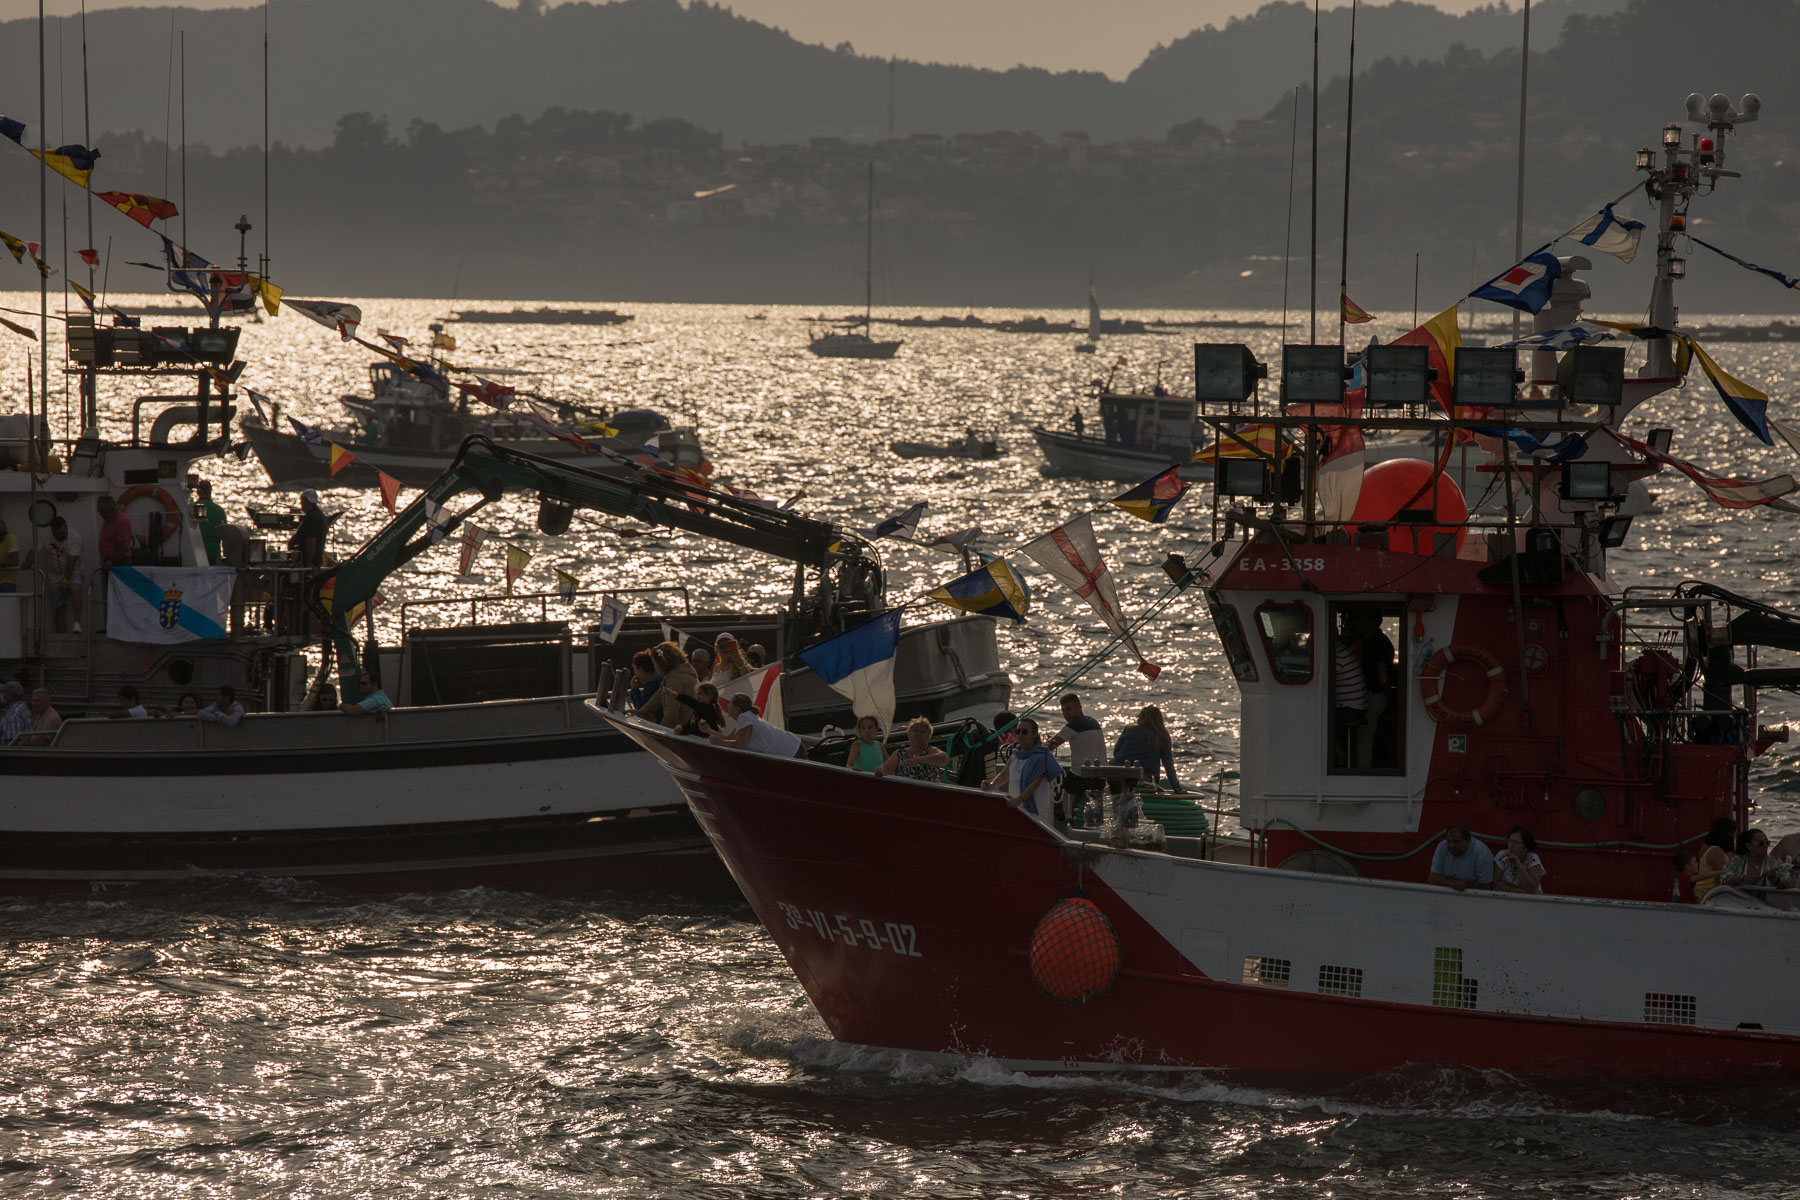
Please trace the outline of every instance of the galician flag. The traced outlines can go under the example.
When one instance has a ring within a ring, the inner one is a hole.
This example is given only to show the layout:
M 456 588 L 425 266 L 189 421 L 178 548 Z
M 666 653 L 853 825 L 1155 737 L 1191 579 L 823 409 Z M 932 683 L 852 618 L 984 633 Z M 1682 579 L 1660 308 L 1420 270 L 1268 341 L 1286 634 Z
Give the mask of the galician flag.
M 229 603 L 236 571 L 226 567 L 187 568 L 118 566 L 111 568 L 107 585 L 109 610 L 107 636 L 122 642 L 164 644 L 226 638 L 229 621 Z
M 894 536 L 912 538 L 928 507 L 928 502 L 921 501 L 882 521 L 871 529 L 868 536 L 873 540 Z
M 884 731 L 892 725 L 896 705 L 894 675 L 902 611 L 896 608 L 796 654 L 823 682 L 851 700 L 856 715 L 874 715 Z
M 1146 659 L 1126 630 L 1113 581 L 1103 560 L 1089 514 L 1084 514 L 1024 545 L 1023 552 L 1050 574 L 1063 582 L 1094 609 L 1113 633 L 1123 638 L 1137 659 L 1139 670 L 1152 680 L 1160 674 L 1160 667 Z

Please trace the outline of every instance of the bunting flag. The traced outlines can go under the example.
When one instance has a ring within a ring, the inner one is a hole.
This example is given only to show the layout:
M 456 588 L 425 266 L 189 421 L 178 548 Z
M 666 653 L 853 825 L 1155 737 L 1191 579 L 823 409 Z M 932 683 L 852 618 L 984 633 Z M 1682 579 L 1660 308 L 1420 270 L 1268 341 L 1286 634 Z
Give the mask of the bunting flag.
M 1690 240 L 1744 268 L 1771 278 L 1791 289 L 1800 289 L 1800 280 L 1773 269 L 1763 267 L 1745 260 L 1690 234 Z
M 4 325 L 8 329 L 22 336 L 36 340 L 36 332 L 23 325 L 0 316 L 0 325 Z
M 1800 456 L 1800 430 L 1771 419 L 1769 425 L 1772 431 L 1779 435 L 1796 454 Z
M 609 595 L 602 598 L 596 631 L 602 640 L 610 644 L 615 643 L 621 631 L 628 610 L 625 602 L 617 597 Z M 563 579 L 568 580 L 568 598 L 573 599 L 575 588 L 574 577 L 559 572 L 559 591 Z
M 1711 475 L 1689 462 L 1661 451 L 1611 428 L 1604 430 L 1622 444 L 1647 458 L 1672 467 L 1692 480 L 1716 503 L 1726 508 L 1739 509 L 1766 505 L 1790 512 L 1800 512 L 1800 508 L 1780 499 L 1800 486 L 1792 475 L 1785 474 L 1765 479 L 1747 481 Z
M 981 536 L 983 531 L 981 526 L 977 525 L 967 528 L 944 533 L 934 536 L 926 545 L 933 547 L 946 547 L 959 552 L 966 550 Z M 780 506 L 785 509 L 793 502 L 791 500 Z
M 1192 461 L 1217 463 L 1220 458 L 1263 458 L 1269 461 L 1284 461 L 1294 453 L 1293 445 L 1282 436 L 1278 428 L 1269 424 L 1253 424 L 1233 431 L 1236 436 L 1222 436 L 1214 443 L 1195 452 Z
M 461 537 L 461 551 L 459 567 L 459 574 L 467 576 L 471 573 L 474 557 L 485 540 L 487 531 L 471 522 L 464 525 Z
M 23 146 L 23 137 L 26 127 L 24 123 L 8 117 L 0 116 L 0 135 L 5 137 Z
M 1702 369 L 1714 385 L 1728 408 L 1741 424 L 1756 434 L 1765 444 L 1774 445 L 1769 431 L 1767 414 L 1768 398 L 1766 394 L 1725 372 L 1692 337 L 1685 340 Z
M 26 244 L 18 238 L 4 232 L 0 230 L 0 244 L 4 244 L 5 248 L 11 252 L 16 262 L 23 262 L 26 251 Z
M 397 510 L 397 499 L 401 485 L 398 480 L 377 469 L 378 483 L 382 503 L 391 515 L 395 515 Z
M 268 315 L 272 316 L 277 315 L 284 290 L 278 286 L 267 280 L 256 276 L 250 276 L 252 281 Z
M 246 388 L 242 392 L 251 402 L 259 419 L 265 424 L 270 424 L 269 412 L 265 405 L 273 406 L 273 402 L 265 395 L 252 389 Z
M 1565 233 L 1562 238 L 1573 238 L 1582 244 L 1617 257 L 1624 263 L 1629 264 L 1635 256 L 1645 226 L 1643 222 L 1616 216 L 1613 202 L 1609 204 Z
M 483 379 L 478 376 L 475 383 L 458 380 L 455 386 L 461 391 L 494 407 L 504 409 L 516 393 L 514 388 Z
M 597 453 L 596 447 L 557 421 L 559 415 L 553 407 L 536 400 L 527 400 L 527 414 L 534 424 L 555 439 L 573 444 L 581 448 L 585 453 Z
M 1096 611 L 1110 630 L 1123 639 L 1138 660 L 1138 669 L 1153 681 L 1160 672 L 1160 667 L 1146 659 L 1126 630 L 1114 585 L 1100 552 L 1089 514 L 1084 514 L 1024 545 L 1023 552 L 1050 574 L 1067 585 Z
M 532 558 L 531 553 L 508 543 L 505 548 L 505 577 L 506 595 L 513 595 L 513 587 Z
M 821 681 L 851 700 L 855 715 L 875 715 L 883 731 L 892 726 L 896 704 L 894 678 L 902 609 L 894 609 L 794 655 L 815 672 Z
M 1030 609 L 1030 595 L 1022 580 L 1003 560 L 996 559 L 977 570 L 946 583 L 927 594 L 929 599 L 954 609 L 1023 623 Z
M 1445 413 L 1450 414 L 1453 408 L 1453 372 L 1456 349 L 1460 347 L 1460 333 L 1457 324 L 1459 301 L 1408 333 L 1394 340 L 1391 345 L 1424 346 L 1428 351 L 1428 365 L 1436 370 L 1436 377 L 1430 383 L 1431 394 Z
M 441 541 L 448 535 L 451 518 L 446 515 L 443 506 L 427 497 L 424 501 L 423 511 L 427 545 L 434 545 Z
M 555 573 L 557 595 L 564 601 L 571 601 L 575 599 L 579 584 L 577 577 L 560 568 L 556 568 Z M 603 598 L 603 615 L 605 603 L 612 600 L 611 596 Z M 605 638 L 610 642 L 615 638 Z
M 164 249 L 167 286 L 170 291 L 185 291 L 195 296 L 209 306 L 212 302 L 211 283 L 204 273 L 214 265 L 203 257 L 175 243 L 165 235 L 159 234 Z
M 28 152 L 42 160 L 48 167 L 84 188 L 88 187 L 90 178 L 97 159 L 101 156 L 100 151 L 75 144 L 68 144 L 49 151 L 42 152 L 28 148 Z
M 148 230 L 153 220 L 168 219 L 180 215 L 176 205 L 165 199 L 144 194 L 115 191 L 93 193 L 99 198 Z
M 1326 418 L 1329 422 L 1316 426 L 1317 465 L 1314 474 L 1320 518 L 1328 523 L 1349 521 L 1359 498 L 1364 474 L 1365 440 L 1358 421 L 1362 415 L 1364 391 L 1346 391 L 1345 401 L 1340 404 L 1302 404 L 1289 406 L 1285 414 L 1290 417 Z
M 918 525 L 927 511 L 928 501 L 921 501 L 894 515 L 880 522 L 869 531 L 870 540 L 876 540 L 893 536 L 909 539 L 914 536 Z
M 301 440 L 310 445 L 323 445 L 327 444 L 321 431 L 298 420 L 291 416 L 286 417 Z
M 285 302 L 289 308 L 328 328 L 336 330 L 345 341 L 353 340 L 362 319 L 360 307 L 346 302 L 290 299 Z
M 1590 445 L 1580 433 L 1570 433 L 1555 442 L 1546 441 L 1543 432 L 1514 427 L 1498 428 L 1477 428 L 1470 429 L 1474 434 L 1511 441 L 1522 454 L 1533 457 L 1548 455 L 1541 461 L 1554 465 L 1584 457 Z
M 78 250 L 78 256 L 88 265 L 94 267 L 99 267 L 99 255 L 96 249 L 89 248 Z
M 433 333 L 431 345 L 434 350 L 453 351 L 457 349 L 457 342 L 453 336 L 445 332 L 439 331 Z
M 766 723 L 785 730 L 785 714 L 781 682 L 782 664 L 775 662 L 731 682 L 729 689 L 730 695 L 743 694 L 748 695 L 761 717 Z M 723 700 L 729 700 L 729 696 L 723 696 Z
M 1582 320 L 1571 326 L 1523 336 L 1517 339 L 1499 343 L 1500 347 L 1517 347 L 1561 351 L 1580 345 L 1615 339 L 1619 331 L 1601 322 Z
M 67 281 L 68 285 L 82 300 L 91 313 L 96 313 L 95 303 L 96 293 L 71 279 Z
M 684 652 L 691 636 L 678 630 L 667 622 L 659 622 L 663 640 L 675 642 Z
M 329 450 L 328 476 L 333 478 L 344 469 L 357 460 L 356 456 L 337 444 L 328 442 Z
M 1517 264 L 1469 293 L 1470 298 L 1484 299 L 1534 314 L 1548 303 L 1554 283 L 1561 273 L 1561 264 L 1547 245 L 1528 255 Z
M 1345 293 L 1340 293 L 1341 316 L 1343 321 L 1350 324 L 1359 324 L 1374 321 L 1375 317 L 1358 305 Z
M 391 334 L 383 330 L 378 330 L 376 335 L 397 350 L 403 350 L 408 343 L 408 339 L 404 336 Z
M 1179 465 L 1171 467 L 1113 499 L 1112 503 L 1134 516 L 1152 523 L 1163 523 L 1174 506 L 1183 496 L 1190 486 L 1180 478 Z
M 141 328 L 141 319 L 132 316 L 117 306 L 108 306 L 108 310 L 114 317 L 115 325 L 127 328 Z

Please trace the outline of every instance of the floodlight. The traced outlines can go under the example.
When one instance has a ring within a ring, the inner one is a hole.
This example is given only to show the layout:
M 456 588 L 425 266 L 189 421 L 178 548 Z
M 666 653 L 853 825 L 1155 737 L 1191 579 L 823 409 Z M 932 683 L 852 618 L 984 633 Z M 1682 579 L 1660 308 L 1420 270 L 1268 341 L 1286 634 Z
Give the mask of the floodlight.
M 1580 345 L 1569 350 L 1558 363 L 1558 385 L 1568 404 L 1614 406 L 1621 404 L 1625 365 L 1625 349 L 1618 347 Z
M 1290 345 L 1283 348 L 1282 399 L 1284 403 L 1342 403 L 1345 377 L 1343 349 L 1335 345 Z
M 1453 401 L 1458 406 L 1481 407 L 1516 407 L 1515 385 L 1524 377 L 1517 367 L 1515 350 L 1507 347 L 1464 347 L 1457 350 L 1454 365 Z
M 1631 515 L 1618 514 L 1608 517 L 1602 524 L 1600 534 L 1601 543 L 1606 549 L 1622 548 L 1633 520 Z
M 1610 462 L 1600 461 L 1592 462 L 1574 461 L 1563 464 L 1562 493 L 1565 499 L 1573 501 L 1606 502 L 1619 498 L 1614 489 L 1613 466 Z
M 1218 463 L 1215 488 L 1218 495 L 1238 496 L 1261 500 L 1269 500 L 1271 492 L 1269 474 L 1262 459 L 1221 458 Z
M 1649 431 L 1646 442 L 1651 448 L 1665 455 L 1669 450 L 1674 432 L 1672 428 L 1655 428 Z
M 1194 347 L 1195 365 L 1194 369 L 1195 397 L 1202 402 L 1242 403 L 1255 391 L 1257 380 L 1268 378 L 1267 367 L 1255 359 L 1248 347 L 1242 344 L 1214 344 L 1196 343 Z
M 1365 353 L 1365 407 L 1392 408 L 1427 404 L 1432 373 L 1427 348 L 1422 346 L 1372 346 Z

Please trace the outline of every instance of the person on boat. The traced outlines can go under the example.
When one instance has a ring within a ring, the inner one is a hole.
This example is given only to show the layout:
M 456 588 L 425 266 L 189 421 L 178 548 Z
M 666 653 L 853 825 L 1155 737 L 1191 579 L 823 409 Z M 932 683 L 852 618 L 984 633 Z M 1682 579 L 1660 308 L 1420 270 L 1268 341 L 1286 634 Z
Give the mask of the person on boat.
M 746 660 L 753 670 L 758 670 L 767 665 L 767 652 L 761 644 L 751 644 L 745 651 Z
M 1071 425 L 1077 437 L 1083 436 L 1084 430 L 1084 419 L 1078 405 L 1072 411 Z
M 99 522 L 97 545 L 100 561 L 108 566 L 130 564 L 134 539 L 129 520 L 109 493 L 97 497 L 96 506 Z
M 772 725 L 762 718 L 750 696 L 745 693 L 737 693 L 730 698 L 731 715 L 735 718 L 736 725 L 730 733 L 716 732 L 708 738 L 713 744 L 786 758 L 792 758 L 801 748 L 801 739 L 796 735 Z
M 728 632 L 720 632 L 715 641 L 716 659 L 711 678 L 713 683 L 721 687 L 751 674 L 754 670 L 744 657 L 735 636 Z
M 886 757 L 880 739 L 881 732 L 878 718 L 871 715 L 858 716 L 855 728 L 855 738 L 847 751 L 844 765 L 852 770 L 880 775 Z
M 65 518 L 59 514 L 52 519 L 49 529 L 50 535 L 43 548 L 49 602 L 56 632 L 82 633 L 80 619 L 82 590 L 80 568 L 84 547 L 83 540 L 79 532 L 71 530 Z M 26 567 L 34 567 L 34 562 L 28 557 Z
M 1444 837 L 1435 850 L 1428 879 L 1431 884 L 1458 890 L 1491 890 L 1494 882 L 1494 856 L 1481 841 L 1473 839 L 1467 825 L 1453 824 L 1446 828 Z
M 302 707 L 302 712 L 330 712 L 339 710 L 338 692 L 335 685 L 327 682 L 317 685 L 316 692 L 310 695 L 307 701 Z
M 1017 715 L 1007 710 L 1000 710 L 994 715 L 993 724 L 995 735 L 996 752 L 999 764 L 1004 765 L 1015 751 L 1018 742 Z
M 1352 742 L 1359 727 L 1367 723 L 1369 706 L 1367 683 L 1356 646 L 1357 632 L 1355 611 L 1346 610 L 1340 614 L 1340 629 L 1333 646 L 1333 764 L 1342 767 L 1354 764 Z
M 699 645 L 689 654 L 688 659 L 698 681 L 711 679 L 714 669 L 716 657 L 713 651 L 704 645 Z
M 393 704 L 372 673 L 366 669 L 360 674 L 359 687 L 364 697 L 359 701 L 345 701 L 339 705 L 339 710 L 348 716 L 361 717 L 389 711 L 393 708 Z
M 907 744 L 897 749 L 874 773 L 878 777 L 895 777 L 925 781 L 940 781 L 944 768 L 949 764 L 949 756 L 943 749 L 931 746 L 933 730 L 932 722 L 924 716 L 915 716 L 907 725 Z
M 677 730 L 684 735 L 708 737 L 715 732 L 731 732 L 736 726 L 730 714 L 721 705 L 717 687 L 709 682 L 699 684 L 694 695 L 678 694 L 676 699 L 687 709 L 688 717 Z
M 1010 806 L 1020 807 L 1047 827 L 1054 827 L 1055 790 L 1054 781 L 1065 774 L 1050 749 L 1042 744 L 1037 722 L 1030 718 L 1019 718 L 1014 726 L 1018 736 L 1016 748 L 1002 769 L 983 785 L 985 790 L 1006 790 Z
M 20 554 L 17 536 L 10 532 L 4 521 L 0 519 L 0 594 L 8 594 L 17 592 L 17 569 L 20 564 Z
M 1091 786 L 1081 775 L 1081 768 L 1090 764 L 1101 764 L 1108 761 L 1104 732 L 1097 720 L 1085 715 L 1078 695 L 1071 693 L 1062 697 L 1060 704 L 1065 724 L 1046 744 L 1052 752 L 1066 742 L 1070 748 L 1070 764 L 1064 777 L 1063 792 L 1071 813 Z
M 678 697 L 695 695 L 699 682 L 697 672 L 678 644 L 672 641 L 664 641 L 651 649 L 653 662 L 662 676 L 662 687 L 640 712 L 644 718 L 672 729 L 680 729 L 688 720 L 688 712 Z
M 219 527 L 226 523 L 226 513 L 212 498 L 212 486 L 209 480 L 195 478 L 192 485 L 195 492 L 194 509 L 195 520 L 209 563 L 218 566 L 223 560 Z
M 0 736 L 0 745 L 10 745 L 31 728 L 34 719 L 30 703 L 26 699 L 23 684 L 16 680 L 6 680 L 0 687 Z
M 153 715 L 141 702 L 139 693 L 135 686 L 127 684 L 120 687 L 117 694 L 117 707 L 107 711 L 106 716 L 110 719 L 145 719 Z
M 1720 876 L 1729 862 L 1736 839 L 1736 821 L 1729 817 L 1720 817 L 1713 822 L 1703 840 L 1694 882 L 1695 902 L 1703 901 L 1709 891 L 1719 883 Z
M 656 669 L 649 650 L 635 652 L 632 659 L 633 681 L 627 692 L 628 706 L 633 713 L 640 713 L 661 688 L 662 676 Z
M 1392 766 L 1390 721 L 1383 718 L 1391 709 L 1396 686 L 1395 672 L 1396 652 L 1393 642 L 1384 634 L 1382 616 L 1378 610 L 1366 609 L 1356 615 L 1359 627 L 1355 648 L 1364 679 L 1367 701 L 1366 715 L 1363 723 L 1352 728 L 1353 765 L 1360 769 Z
M 32 724 L 29 730 L 18 737 L 13 744 L 22 747 L 41 747 L 49 745 L 60 728 L 63 719 L 51 703 L 51 694 L 47 689 L 39 688 L 32 692 L 30 704 Z
M 1770 854 L 1770 840 L 1764 831 L 1752 828 L 1746 830 L 1738 837 L 1734 854 L 1718 877 L 1718 884 L 1728 886 L 1770 887 L 1791 890 L 1796 886 L 1794 873 L 1788 864 Z
M 238 702 L 234 686 L 223 684 L 218 687 L 214 701 L 198 711 L 196 715 L 202 720 L 223 725 L 227 727 L 235 727 L 245 714 L 245 710 L 242 704 Z
M 165 718 L 189 716 L 198 716 L 201 707 L 198 695 L 192 692 L 186 692 L 179 697 L 176 708 L 164 712 L 160 715 Z
M 1692 849 L 1684 848 L 1673 852 L 1672 859 L 1675 875 L 1672 897 L 1675 902 L 1691 904 L 1696 903 L 1695 882 L 1699 867 L 1699 855 Z
M 1137 765 L 1142 772 L 1144 780 L 1156 785 L 1160 769 L 1166 772 L 1170 789 L 1179 792 L 1183 790 L 1177 779 L 1172 757 L 1172 742 L 1160 709 L 1153 705 L 1141 709 L 1135 724 L 1125 729 L 1115 744 L 1111 761 L 1112 765 Z
M 1494 857 L 1495 871 L 1494 890 L 1527 894 L 1543 894 L 1542 880 L 1547 871 L 1536 851 L 1535 836 L 1523 826 L 1514 826 L 1509 833 L 1507 846 Z
M 318 501 L 318 493 L 312 489 L 305 489 L 300 496 L 302 514 L 299 526 L 289 545 L 289 551 L 296 555 L 299 566 L 314 571 L 322 569 L 326 542 L 326 520 Z

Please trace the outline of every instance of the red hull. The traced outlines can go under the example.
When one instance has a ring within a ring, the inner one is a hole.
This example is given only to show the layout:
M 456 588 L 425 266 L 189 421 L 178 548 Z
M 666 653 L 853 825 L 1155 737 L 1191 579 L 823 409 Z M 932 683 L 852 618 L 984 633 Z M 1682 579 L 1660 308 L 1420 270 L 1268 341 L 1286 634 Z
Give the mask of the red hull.
M 991 1057 L 1025 1069 L 1133 1068 L 1218 1071 L 1244 1078 L 1302 1080 L 1359 1076 L 1418 1062 L 1569 1076 L 1676 1075 L 1729 1063 L 1800 1069 L 1800 1041 L 1776 1035 L 1618 1022 L 1581 1021 L 1352 999 L 1206 979 L 1122 897 L 1080 866 L 1076 851 L 993 797 L 955 789 L 879 780 L 813 764 L 723 751 L 633 725 L 627 731 L 668 764 L 744 893 L 772 934 L 834 1036 L 849 1042 L 918 1052 Z M 1106 996 L 1080 1008 L 1054 1003 L 1034 986 L 1025 955 L 1033 930 L 1048 908 L 1079 889 L 1111 919 L 1122 949 L 1123 972 Z

